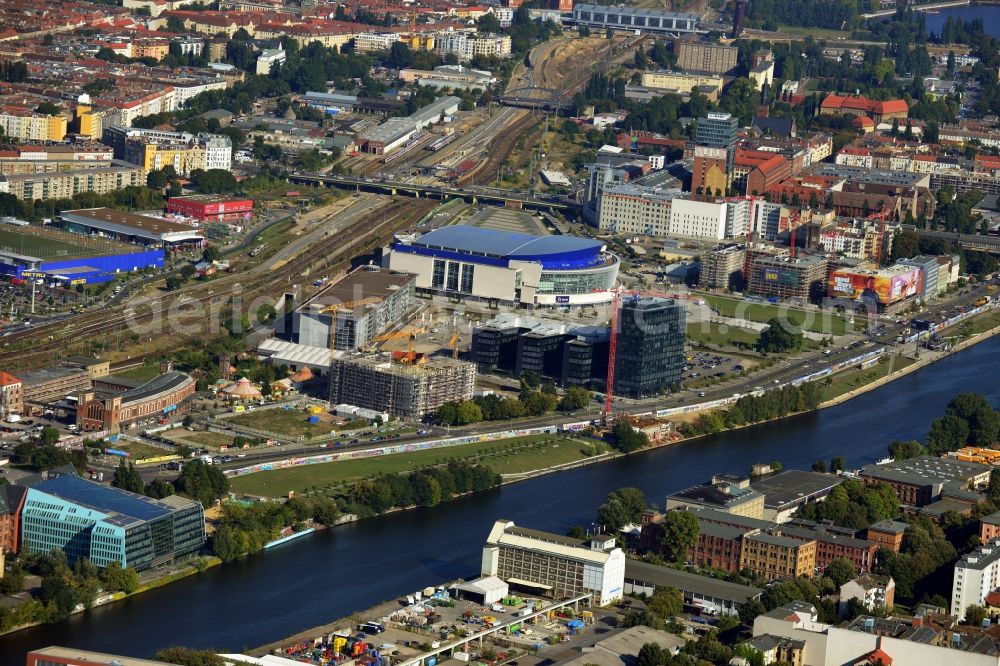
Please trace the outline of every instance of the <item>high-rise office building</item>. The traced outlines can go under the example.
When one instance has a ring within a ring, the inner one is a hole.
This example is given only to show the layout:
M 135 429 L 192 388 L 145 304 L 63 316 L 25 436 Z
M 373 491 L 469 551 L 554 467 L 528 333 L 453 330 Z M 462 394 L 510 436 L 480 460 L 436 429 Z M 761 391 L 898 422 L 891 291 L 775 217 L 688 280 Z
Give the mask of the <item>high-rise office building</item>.
M 617 342 L 614 394 L 633 398 L 654 395 L 659 391 L 681 381 L 684 356 L 686 313 L 684 306 L 672 299 L 654 298 L 640 298 L 623 302 L 621 309 Z
M 692 191 L 711 194 L 725 194 L 731 185 L 735 166 L 735 148 L 738 126 L 737 118 L 728 113 L 710 112 L 707 116 L 697 120 L 692 180 Z

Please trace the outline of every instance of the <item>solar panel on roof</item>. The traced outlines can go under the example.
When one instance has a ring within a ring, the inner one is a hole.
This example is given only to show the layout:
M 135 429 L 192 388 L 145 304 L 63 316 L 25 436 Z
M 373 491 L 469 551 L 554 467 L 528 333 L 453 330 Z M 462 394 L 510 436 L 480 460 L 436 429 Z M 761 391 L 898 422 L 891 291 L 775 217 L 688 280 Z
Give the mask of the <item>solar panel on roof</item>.
M 149 521 L 171 513 L 170 509 L 151 499 L 88 481 L 72 475 L 64 475 L 38 483 L 33 488 L 38 491 L 105 512 L 113 512 L 140 520 Z

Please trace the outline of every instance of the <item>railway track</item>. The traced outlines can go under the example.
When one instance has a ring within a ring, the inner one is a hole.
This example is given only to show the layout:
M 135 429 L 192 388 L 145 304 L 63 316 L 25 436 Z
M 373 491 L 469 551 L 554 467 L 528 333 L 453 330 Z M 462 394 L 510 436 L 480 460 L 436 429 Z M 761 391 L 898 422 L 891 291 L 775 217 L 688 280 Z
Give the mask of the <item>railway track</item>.
M 274 297 L 295 280 L 315 271 L 329 270 L 376 245 L 397 230 L 410 226 L 434 206 L 434 201 L 408 199 L 370 210 L 361 208 L 362 218 L 339 233 L 321 237 L 313 246 L 291 257 L 282 257 L 280 251 L 270 259 L 244 273 L 232 274 L 176 292 L 156 293 L 149 302 L 134 298 L 122 305 L 101 311 L 82 314 L 67 320 L 45 324 L 8 336 L 6 348 L 0 351 L 0 362 L 23 369 L 51 364 L 60 357 L 77 353 L 91 353 L 93 341 L 112 336 L 126 336 L 126 343 L 141 343 L 145 337 L 162 343 L 157 352 L 167 351 L 200 340 L 204 341 L 219 331 L 210 330 L 211 325 L 219 322 L 224 310 L 238 297 L 245 304 L 262 297 Z M 174 322 L 182 323 L 183 331 L 170 326 Z
M 492 147 L 486 160 L 467 173 L 462 175 L 456 182 L 456 186 L 463 187 L 488 182 L 490 178 L 507 159 L 524 132 L 539 121 L 539 118 L 530 114 L 525 114 L 518 118 L 510 125 L 504 128 Z

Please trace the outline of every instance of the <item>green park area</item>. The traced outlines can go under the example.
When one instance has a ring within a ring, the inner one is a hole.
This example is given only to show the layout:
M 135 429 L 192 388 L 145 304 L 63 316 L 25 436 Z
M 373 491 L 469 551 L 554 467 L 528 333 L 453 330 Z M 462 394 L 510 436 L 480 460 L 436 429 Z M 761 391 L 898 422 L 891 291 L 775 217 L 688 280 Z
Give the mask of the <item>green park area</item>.
M 989 311 L 968 319 L 938 332 L 938 337 L 942 339 L 947 339 L 953 337 L 957 337 L 967 339 L 986 332 L 1000 326 L 1000 312 L 994 311 Z
M 740 328 L 714 322 L 696 322 L 687 324 L 686 331 L 687 342 L 693 342 L 721 347 L 751 347 L 757 343 L 759 336 L 758 332 L 748 329 Z
M 775 317 L 782 318 L 793 326 L 826 335 L 839 336 L 848 332 L 849 323 L 844 317 L 827 311 L 806 310 L 766 303 L 749 302 L 739 299 L 714 295 L 702 296 L 707 303 L 721 315 L 727 317 L 738 317 L 749 321 L 765 323 Z
M 883 358 L 884 360 L 871 367 L 863 369 L 857 368 L 836 373 L 831 377 L 821 381 L 822 387 L 822 401 L 828 401 L 834 399 L 844 394 L 861 388 L 876 381 L 883 379 L 891 373 L 900 371 L 917 362 L 908 357 L 892 354 Z
M 330 431 L 342 427 L 337 424 L 329 422 L 310 423 L 308 413 L 300 409 L 293 409 L 289 410 L 277 408 L 276 409 L 256 410 L 237 415 L 226 419 L 230 423 L 267 432 L 279 433 L 288 437 L 298 437 L 303 436 L 309 438 L 329 435 Z
M 228 447 L 233 443 L 234 437 L 220 433 L 210 432 L 187 432 L 177 439 L 178 443 L 192 448 L 205 447 L 210 449 L 217 450 L 224 446 Z
M 403 473 L 422 468 L 445 464 L 452 460 L 484 465 L 501 474 L 514 474 L 582 460 L 606 451 L 607 447 L 599 441 L 558 435 L 537 435 L 490 442 L 477 443 L 361 459 L 303 466 L 236 477 L 230 481 L 233 492 L 272 497 L 285 496 L 289 491 L 331 493 L 340 485 L 384 473 Z
M 133 461 L 169 455 L 173 455 L 173 451 L 144 443 L 130 440 L 126 441 L 120 441 L 112 445 L 112 448 L 126 451 L 130 454 L 129 460 Z

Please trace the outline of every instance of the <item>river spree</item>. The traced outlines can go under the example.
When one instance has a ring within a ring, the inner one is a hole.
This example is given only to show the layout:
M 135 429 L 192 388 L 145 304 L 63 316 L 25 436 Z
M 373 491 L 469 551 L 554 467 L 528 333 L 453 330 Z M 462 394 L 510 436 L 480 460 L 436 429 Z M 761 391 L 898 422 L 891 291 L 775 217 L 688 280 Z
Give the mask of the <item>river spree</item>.
M 951 17 L 967 22 L 977 19 L 983 19 L 985 32 L 993 37 L 1000 38 L 1000 5 L 970 5 L 950 7 L 926 12 L 926 28 L 929 33 L 940 34 L 947 18 Z
M 995 406 L 1000 405 L 1000 385 L 991 374 L 1000 368 L 1000 336 L 844 404 L 823 411 L 535 479 L 484 494 L 447 503 L 433 510 L 415 510 L 328 531 L 106 607 L 96 609 L 58 624 L 39 627 L 0 638 L 0 666 L 22 666 L 26 650 L 54 644 L 138 656 L 150 656 L 160 648 L 176 644 L 237 652 L 270 642 L 407 593 L 454 578 L 479 574 L 480 550 L 492 521 L 502 517 L 533 528 L 563 532 L 575 523 L 587 525 L 607 493 L 623 485 L 639 486 L 650 500 L 662 504 L 666 493 L 706 480 L 715 472 L 746 473 L 751 463 L 781 460 L 786 468 L 808 468 L 814 460 L 843 454 L 854 467 L 882 458 L 891 439 L 923 438 L 931 422 L 957 392 L 972 390 L 985 393 Z

